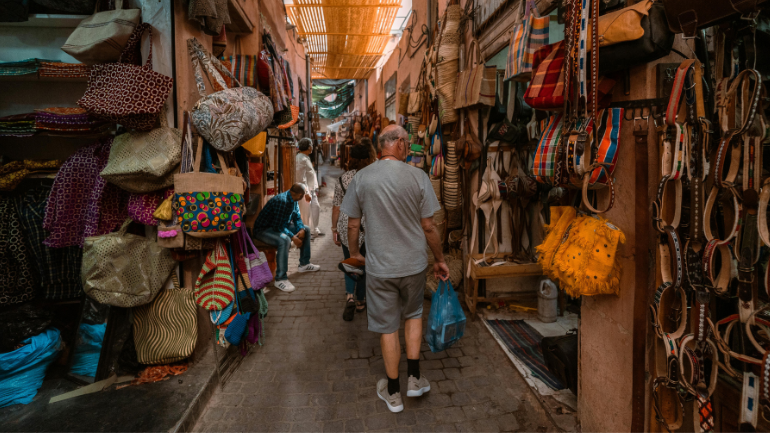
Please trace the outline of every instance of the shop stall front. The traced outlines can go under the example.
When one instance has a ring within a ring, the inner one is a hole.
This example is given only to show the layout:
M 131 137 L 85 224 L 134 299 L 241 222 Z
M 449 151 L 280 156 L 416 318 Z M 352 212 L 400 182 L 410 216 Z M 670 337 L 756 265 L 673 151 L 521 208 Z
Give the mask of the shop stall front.
M 312 130 L 309 69 L 303 46 L 295 44 L 296 32 L 286 28 L 283 4 L 278 1 L 186 1 L 158 2 L 139 0 L 11 1 L 0 4 L 0 210 L 4 222 L 0 226 L 0 389 L 0 419 L 7 428 L 26 430 L 190 430 L 217 386 L 225 384 L 244 356 L 266 344 L 263 320 L 269 312 L 264 289 L 274 278 L 269 248 L 256 249 L 247 230 L 269 196 L 286 190 L 293 184 L 295 141 Z

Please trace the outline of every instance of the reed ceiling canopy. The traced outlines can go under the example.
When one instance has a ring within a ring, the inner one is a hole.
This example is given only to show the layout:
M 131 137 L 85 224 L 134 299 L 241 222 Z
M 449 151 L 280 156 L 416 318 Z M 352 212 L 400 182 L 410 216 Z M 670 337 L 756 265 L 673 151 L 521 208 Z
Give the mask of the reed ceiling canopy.
M 391 36 L 391 29 L 401 5 L 401 0 L 293 0 L 292 4 L 285 4 L 290 22 L 295 25 L 300 36 L 306 38 L 309 54 L 313 59 L 312 78 L 347 79 L 362 79 L 367 77 L 382 55 Z

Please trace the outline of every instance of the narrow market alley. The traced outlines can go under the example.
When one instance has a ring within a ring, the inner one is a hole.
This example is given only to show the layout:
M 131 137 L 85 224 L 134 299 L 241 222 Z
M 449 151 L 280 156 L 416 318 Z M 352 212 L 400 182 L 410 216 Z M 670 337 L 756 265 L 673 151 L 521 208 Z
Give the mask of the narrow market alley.
M 528 386 L 480 321 L 470 322 L 462 339 L 454 347 L 434 355 L 423 341 L 420 369 L 431 382 L 431 391 L 421 398 L 405 398 L 403 413 L 391 414 L 375 392 L 375 381 L 385 376 L 378 336 L 368 331 L 366 316 L 357 314 L 352 323 L 341 320 L 345 299 L 343 274 L 336 269 L 343 253 L 329 234 L 333 185 L 341 171 L 325 164 L 320 171 L 328 187 L 321 189 L 321 227 L 328 235 L 312 240 L 312 262 L 321 266 L 320 273 L 292 273 L 298 266 L 298 251 L 290 253 L 289 279 L 298 289 L 291 294 L 272 289 L 268 295 L 269 311 L 265 324 L 266 333 L 265 346 L 253 349 L 223 388 L 217 389 L 194 431 L 284 431 L 289 432 L 340 431 L 469 431 L 486 432 L 509 431 L 557 431 Z M 406 360 L 404 356 L 400 367 L 402 387 L 406 387 Z M 430 302 L 425 300 L 424 317 L 429 313 Z

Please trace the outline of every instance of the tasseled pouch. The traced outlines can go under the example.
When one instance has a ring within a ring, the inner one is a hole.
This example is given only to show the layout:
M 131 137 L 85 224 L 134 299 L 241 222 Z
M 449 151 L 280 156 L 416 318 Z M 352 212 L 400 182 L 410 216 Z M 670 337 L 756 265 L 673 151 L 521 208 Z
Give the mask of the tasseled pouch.
M 541 257 L 544 270 L 548 276 L 559 281 L 561 287 L 571 296 L 607 294 L 618 294 L 620 282 L 621 267 L 616 258 L 619 244 L 625 243 L 625 236 L 618 228 L 602 217 L 581 215 L 568 222 L 566 230 L 560 231 L 569 214 L 565 212 L 557 221 L 554 229 L 549 231 L 543 243 Z M 557 243 L 556 249 L 552 247 L 553 243 Z M 554 251 L 548 261 L 550 251 Z

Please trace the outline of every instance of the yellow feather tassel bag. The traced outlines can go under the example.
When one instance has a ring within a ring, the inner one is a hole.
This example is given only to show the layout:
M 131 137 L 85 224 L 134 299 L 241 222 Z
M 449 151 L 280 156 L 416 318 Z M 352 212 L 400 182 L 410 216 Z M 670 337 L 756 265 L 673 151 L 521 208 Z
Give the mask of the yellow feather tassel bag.
M 621 267 L 617 260 L 618 246 L 625 242 L 625 236 L 620 230 L 605 219 L 597 216 L 579 215 L 573 207 L 551 207 L 551 224 L 545 227 L 547 234 L 542 244 L 536 248 L 539 255 L 539 262 L 548 277 L 558 282 L 568 295 L 575 297 L 582 295 L 617 294 L 619 290 Z

